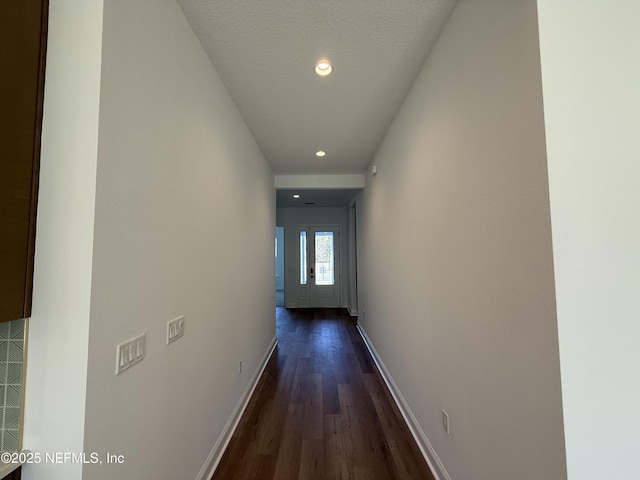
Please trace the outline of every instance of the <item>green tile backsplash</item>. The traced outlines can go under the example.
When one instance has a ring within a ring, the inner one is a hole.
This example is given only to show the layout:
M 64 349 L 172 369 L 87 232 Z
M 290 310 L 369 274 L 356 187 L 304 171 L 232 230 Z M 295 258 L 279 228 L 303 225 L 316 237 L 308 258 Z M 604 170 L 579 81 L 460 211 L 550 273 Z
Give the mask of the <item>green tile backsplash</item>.
M 0 424 L 1 428 L 0 435 L 0 451 L 15 451 L 19 449 L 21 414 L 21 407 L 23 364 L 25 320 L 21 319 L 8 322 L 0 323 Z

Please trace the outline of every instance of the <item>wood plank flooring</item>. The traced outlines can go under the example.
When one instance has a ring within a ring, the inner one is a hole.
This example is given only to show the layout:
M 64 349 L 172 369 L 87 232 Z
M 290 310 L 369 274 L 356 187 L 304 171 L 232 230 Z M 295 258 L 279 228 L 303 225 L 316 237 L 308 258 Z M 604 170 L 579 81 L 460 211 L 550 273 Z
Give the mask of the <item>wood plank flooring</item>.
M 385 480 L 434 479 L 429 470 L 355 327 L 355 323 L 344 309 L 291 309 L 277 308 L 277 332 L 278 344 L 220 463 L 213 480 L 330 480 L 339 479 Z

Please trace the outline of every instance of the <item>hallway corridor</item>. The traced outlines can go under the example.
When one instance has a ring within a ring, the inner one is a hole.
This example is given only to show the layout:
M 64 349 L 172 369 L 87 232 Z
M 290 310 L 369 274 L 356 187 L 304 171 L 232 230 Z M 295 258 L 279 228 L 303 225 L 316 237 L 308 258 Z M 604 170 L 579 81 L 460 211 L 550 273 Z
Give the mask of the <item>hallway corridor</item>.
M 291 309 L 277 308 L 277 332 L 278 344 L 214 476 L 215 480 L 286 479 L 357 479 L 368 480 L 417 479 L 434 480 L 378 372 L 347 310 L 333 309 Z

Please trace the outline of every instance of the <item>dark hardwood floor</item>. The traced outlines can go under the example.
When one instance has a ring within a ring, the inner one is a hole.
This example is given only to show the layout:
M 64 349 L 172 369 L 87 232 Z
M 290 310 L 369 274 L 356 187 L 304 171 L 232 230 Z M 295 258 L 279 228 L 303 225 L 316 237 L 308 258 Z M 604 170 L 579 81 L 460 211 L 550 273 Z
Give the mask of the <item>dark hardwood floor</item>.
M 305 309 L 289 310 L 277 308 L 277 331 L 278 345 L 272 356 L 214 476 L 214 480 L 287 479 L 359 479 L 366 480 L 419 479 L 434 480 L 429 470 L 356 329 L 354 321 L 344 309 Z

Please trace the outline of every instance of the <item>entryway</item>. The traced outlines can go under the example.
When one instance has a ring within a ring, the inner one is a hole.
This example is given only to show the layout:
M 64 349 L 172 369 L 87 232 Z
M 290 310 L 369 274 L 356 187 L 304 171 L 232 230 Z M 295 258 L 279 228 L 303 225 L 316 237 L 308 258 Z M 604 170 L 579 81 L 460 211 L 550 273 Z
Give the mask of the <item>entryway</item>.
M 321 226 L 298 226 L 298 269 L 299 307 L 329 308 L 340 307 L 340 274 L 341 270 L 340 263 L 340 228 L 336 225 L 325 225 Z
M 285 272 L 284 261 L 284 227 L 275 226 L 275 257 L 276 293 L 276 299 L 275 303 L 276 307 L 285 307 L 284 292 L 284 288 L 285 284 L 284 279 Z

